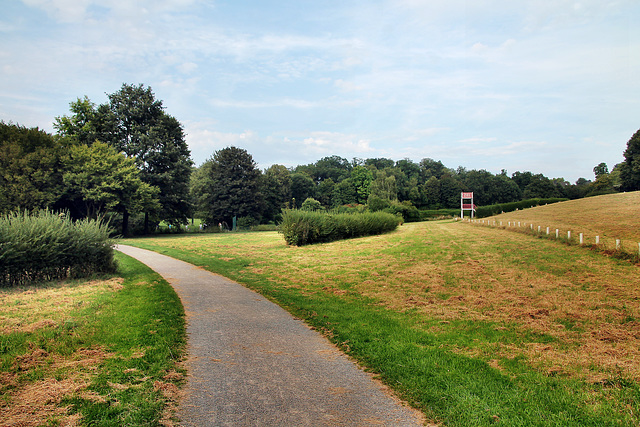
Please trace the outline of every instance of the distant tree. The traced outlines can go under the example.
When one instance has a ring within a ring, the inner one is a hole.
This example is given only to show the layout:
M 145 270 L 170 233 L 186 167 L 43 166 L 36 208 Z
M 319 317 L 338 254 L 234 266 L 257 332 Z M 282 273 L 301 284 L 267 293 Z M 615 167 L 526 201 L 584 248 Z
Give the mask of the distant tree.
M 317 200 L 312 198 L 308 198 L 302 203 L 301 208 L 301 210 L 309 211 L 313 211 L 322 210 L 322 204 Z
M 343 180 L 335 185 L 333 191 L 332 204 L 334 207 L 341 206 L 347 204 L 358 203 L 358 198 L 357 189 L 352 179 L 348 178 Z
M 367 200 L 370 193 L 370 187 L 373 180 L 373 175 L 370 169 L 363 166 L 357 166 L 352 169 L 351 174 L 351 181 L 355 187 L 357 198 L 356 202 L 363 204 L 367 203 Z
M 411 159 L 406 158 L 396 162 L 395 167 L 402 171 L 404 173 L 408 180 L 415 178 L 417 183 L 417 179 L 421 177 L 421 170 L 420 165 L 416 164 Z
M 627 148 L 624 152 L 624 161 L 620 167 L 620 191 L 635 191 L 640 190 L 640 130 L 638 130 L 630 139 L 627 144 Z
M 533 178 L 533 173 L 528 171 L 523 172 L 517 171 L 512 174 L 512 179 L 518 186 L 523 193 L 527 187 L 531 182 Z
M 455 179 L 453 175 L 449 173 L 444 173 L 440 179 L 440 206 L 444 208 L 455 208 L 460 206 L 460 198 L 462 190 L 462 185 L 459 180 Z
M 422 159 L 419 165 L 423 179 L 426 181 L 433 176 L 439 179 L 442 177 L 445 172 L 448 172 L 447 168 L 443 165 L 441 161 L 436 161 L 430 158 Z
M 307 175 L 303 173 L 292 173 L 291 176 L 291 187 L 292 197 L 295 201 L 295 206 L 292 206 L 292 208 L 299 208 L 303 202 L 305 200 L 310 197 L 314 197 L 316 192 L 316 186 L 312 178 Z
M 392 168 L 386 168 L 385 170 L 377 171 L 370 187 L 370 194 L 374 195 L 384 200 L 393 201 L 398 200 L 398 191 L 396 177 L 392 172 Z
M 72 203 L 82 216 L 95 219 L 102 216 L 108 212 L 118 212 L 132 214 L 154 208 L 158 201 L 158 189 L 142 181 L 140 177 L 140 172 L 136 166 L 134 160 L 117 151 L 110 145 L 98 141 L 90 146 L 84 144 L 70 147 L 63 157 L 65 164 L 63 178 L 65 190 L 65 198 Z M 123 223 L 122 235 L 128 235 L 127 224 Z
M 523 193 L 523 199 L 540 198 L 562 197 L 563 196 L 556 185 L 548 178 L 541 174 L 535 174 L 537 175 L 532 175 L 529 183 L 526 187 Z
M 0 214 L 17 209 L 28 209 L 51 208 L 58 202 L 63 192 L 61 154 L 64 149 L 64 142 L 37 128 L 27 128 L 22 126 L 0 122 Z
M 365 166 L 370 167 L 372 167 L 376 169 L 381 170 L 388 168 L 393 167 L 395 163 L 393 160 L 385 158 L 370 158 L 365 160 Z
M 313 179 L 318 183 L 329 178 L 337 183 L 350 176 L 352 165 L 347 159 L 333 155 L 335 156 L 325 157 L 319 160 L 315 163 L 316 175 Z
M 265 170 L 262 182 L 262 192 L 264 196 L 265 203 L 264 218 L 267 221 L 276 221 L 280 216 L 282 209 L 290 206 L 292 197 L 290 172 L 284 165 L 275 164 Z
M 232 224 L 233 217 L 250 217 L 256 220 L 260 219 L 264 204 L 263 196 L 260 190 L 262 175 L 251 155 L 246 150 L 234 147 L 230 147 L 216 151 L 210 159 L 201 166 L 202 170 L 199 174 L 197 192 L 197 209 L 202 215 L 206 223 L 215 224 L 222 222 Z
M 423 192 L 425 201 L 428 208 L 433 209 L 437 209 L 440 207 L 441 195 L 440 186 L 440 182 L 435 176 L 431 176 L 423 185 Z
M 329 178 L 322 181 L 317 185 L 316 190 L 316 195 L 319 202 L 325 207 L 331 207 L 333 202 L 333 195 L 336 183 L 330 178 Z
M 599 176 L 610 174 L 609 173 L 608 167 L 606 163 L 602 162 L 593 168 L 593 171 L 595 175 L 596 180 L 597 180 Z

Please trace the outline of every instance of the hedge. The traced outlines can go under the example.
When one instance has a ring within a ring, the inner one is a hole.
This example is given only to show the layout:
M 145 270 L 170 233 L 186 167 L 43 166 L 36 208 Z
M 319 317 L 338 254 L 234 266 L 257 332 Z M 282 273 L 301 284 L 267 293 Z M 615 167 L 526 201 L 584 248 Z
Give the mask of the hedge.
M 283 221 L 279 226 L 279 230 L 283 235 L 287 244 L 299 246 L 316 243 L 325 242 L 371 235 L 375 235 L 395 230 L 402 221 L 400 217 L 385 212 L 343 213 L 330 213 L 317 211 L 283 210 Z
M 58 214 L 48 211 L 32 213 L 25 211 L 6 214 L 0 217 L 0 287 L 4 287 L 71 278 L 87 277 L 97 273 L 110 273 L 115 271 L 115 263 L 113 255 L 113 241 L 109 239 L 109 227 L 101 221 L 89 220 L 73 221 L 64 214 Z
M 497 204 L 477 207 L 475 215 L 478 218 L 488 217 L 502 213 L 529 208 L 536 206 L 560 202 L 569 200 L 566 198 L 535 198 L 533 199 L 529 199 L 516 202 Z

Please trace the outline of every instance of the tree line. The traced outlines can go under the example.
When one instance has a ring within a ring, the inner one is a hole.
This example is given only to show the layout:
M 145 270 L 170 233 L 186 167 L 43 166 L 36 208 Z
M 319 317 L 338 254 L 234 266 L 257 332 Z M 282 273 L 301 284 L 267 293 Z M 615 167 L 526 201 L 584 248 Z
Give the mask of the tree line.
M 186 224 L 189 218 L 201 218 L 208 224 L 231 224 L 234 218 L 244 225 L 279 222 L 283 208 L 302 208 L 323 209 L 357 206 L 373 211 L 388 210 L 404 213 L 410 210 L 431 210 L 459 207 L 461 191 L 473 191 L 477 206 L 505 203 L 534 198 L 577 198 L 620 191 L 640 190 L 640 130 L 631 137 L 624 152 L 625 160 L 610 171 L 604 162 L 594 167 L 594 182 L 583 177 L 572 184 L 561 178 L 550 178 L 527 171 L 518 171 L 509 176 L 505 170 L 498 174 L 483 170 L 451 169 L 438 160 L 426 158 L 417 163 L 407 158 L 396 161 L 387 158 L 347 159 L 336 155 L 322 158 L 314 163 L 292 167 L 276 164 L 261 171 L 248 151 L 235 147 L 228 147 L 214 152 L 211 158 L 198 167 L 194 167 L 182 127 L 177 119 L 166 113 L 161 101 L 157 100 L 150 87 L 123 84 L 120 90 L 108 95 L 108 102 L 98 106 L 85 96 L 70 103 L 70 114 L 56 117 L 54 121 L 55 134 L 0 121 L 0 213 L 29 209 L 67 210 L 73 218 L 109 217 L 125 236 L 132 232 L 149 233 L 162 221 L 172 225 Z

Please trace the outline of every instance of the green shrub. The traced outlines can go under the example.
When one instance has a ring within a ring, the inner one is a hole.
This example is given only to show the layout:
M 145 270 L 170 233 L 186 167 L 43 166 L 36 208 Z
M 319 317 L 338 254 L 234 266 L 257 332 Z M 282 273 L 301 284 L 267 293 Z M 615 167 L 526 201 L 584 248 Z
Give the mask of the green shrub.
M 302 204 L 300 209 L 306 211 L 313 211 L 322 210 L 322 206 L 321 202 L 313 198 L 308 197 Z
M 109 239 L 109 230 L 107 225 L 101 221 L 85 220 L 74 222 L 63 214 L 56 214 L 49 211 L 42 211 L 32 214 L 26 211 L 10 213 L 0 217 L 0 287 L 30 284 L 30 283 L 63 279 L 69 277 L 76 278 L 89 276 L 98 273 L 107 273 L 114 272 L 116 267 L 113 256 L 113 241 Z
M 347 214 L 293 210 L 284 210 L 283 215 L 283 220 L 278 229 L 282 233 L 287 244 L 299 246 L 315 243 L 326 242 L 370 235 L 374 235 L 395 230 L 401 222 L 401 218 L 385 212 Z
M 517 210 L 524 209 L 536 206 L 560 202 L 569 200 L 565 198 L 535 198 L 533 199 L 529 199 L 516 202 L 507 203 L 484 206 L 477 207 L 475 215 L 478 218 L 488 217 L 505 212 L 509 212 Z

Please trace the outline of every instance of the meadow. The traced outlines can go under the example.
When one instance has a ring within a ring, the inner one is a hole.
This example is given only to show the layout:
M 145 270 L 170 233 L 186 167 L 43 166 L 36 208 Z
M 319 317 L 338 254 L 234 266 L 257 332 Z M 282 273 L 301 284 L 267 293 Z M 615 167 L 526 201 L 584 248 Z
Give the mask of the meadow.
M 575 236 L 580 232 L 584 233 L 585 241 L 591 244 L 595 242 L 595 236 L 600 236 L 602 244 L 615 248 L 615 239 L 620 239 L 627 250 L 631 252 L 638 252 L 637 244 L 640 240 L 640 217 L 638 213 L 640 206 L 640 191 L 626 193 L 619 193 L 573 200 L 548 206 L 542 206 L 498 215 L 488 218 L 483 218 L 487 221 L 502 221 L 505 225 L 510 221 L 531 224 L 540 225 L 544 229 L 549 226 L 554 233 L 556 228 L 560 229 L 562 235 L 566 235 L 567 231 L 572 231 Z
M 116 254 L 119 269 L 116 275 L 94 277 L 88 280 L 70 280 L 40 283 L 36 286 L 7 288 L 0 290 L 0 426 L 65 426 L 88 425 L 104 426 L 143 425 L 171 425 L 171 409 L 177 400 L 180 386 L 184 383 L 184 371 L 180 363 L 184 354 L 185 342 L 184 314 L 182 306 L 176 294 L 166 281 L 142 264 L 121 254 Z
M 404 224 L 397 231 L 382 235 L 301 247 L 288 246 L 277 232 L 181 235 L 125 240 L 129 244 L 174 256 L 237 281 L 265 295 L 318 330 L 436 424 L 451 426 L 499 425 L 519 426 L 553 425 L 574 426 L 638 425 L 640 421 L 640 270 L 630 262 L 611 258 L 583 247 L 567 245 L 498 228 L 474 227 L 462 222 L 442 221 Z

